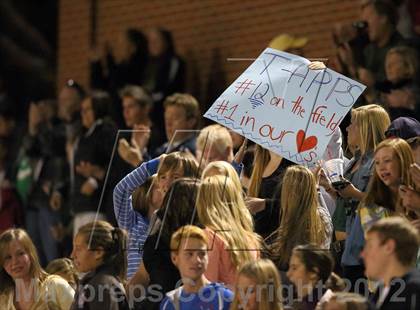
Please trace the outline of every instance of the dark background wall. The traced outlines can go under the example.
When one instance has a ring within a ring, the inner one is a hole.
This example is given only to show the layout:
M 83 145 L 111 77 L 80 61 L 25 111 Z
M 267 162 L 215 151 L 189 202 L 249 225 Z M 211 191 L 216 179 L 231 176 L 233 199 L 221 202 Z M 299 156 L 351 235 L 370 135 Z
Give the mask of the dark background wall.
M 58 0 L 0 0 L 0 109 L 9 109 L 14 110 L 19 118 L 23 118 L 28 101 L 44 98 L 50 98 L 55 96 L 57 57 L 56 53 L 57 39 L 57 24 Z
M 141 29 L 157 26 L 165 27 L 173 33 L 178 53 L 188 62 L 188 90 L 199 98 L 204 106 L 208 104 L 249 65 L 251 61 L 228 61 L 227 58 L 252 58 L 257 56 L 268 44 L 273 37 L 284 32 L 309 37 L 309 43 L 304 50 L 306 58 L 328 58 L 334 53 L 331 37 L 331 31 L 333 23 L 356 20 L 358 16 L 358 2 L 353 0 L 267 0 L 261 1 L 247 0 L 96 0 L 96 41 L 100 46 L 106 42 L 115 43 L 119 34 L 129 27 L 137 27 Z M 58 58 L 58 66 L 57 87 L 69 78 L 75 78 L 87 87 L 89 73 L 88 58 L 92 32 L 91 19 L 94 0 L 61 0 L 59 5 Z

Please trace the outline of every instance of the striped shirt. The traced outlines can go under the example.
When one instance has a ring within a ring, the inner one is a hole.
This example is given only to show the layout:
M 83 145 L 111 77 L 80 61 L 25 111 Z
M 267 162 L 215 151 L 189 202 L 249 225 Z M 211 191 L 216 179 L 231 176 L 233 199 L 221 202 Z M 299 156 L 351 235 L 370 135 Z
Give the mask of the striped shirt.
M 133 209 L 131 196 L 134 190 L 143 184 L 152 175 L 156 173 L 159 163 L 159 159 L 154 159 L 141 165 L 123 178 L 116 186 L 113 193 L 114 212 L 119 227 L 126 230 L 128 234 L 127 264 L 127 279 L 130 279 L 136 272 L 141 262 L 143 254 L 143 246 L 148 234 L 149 220 Z

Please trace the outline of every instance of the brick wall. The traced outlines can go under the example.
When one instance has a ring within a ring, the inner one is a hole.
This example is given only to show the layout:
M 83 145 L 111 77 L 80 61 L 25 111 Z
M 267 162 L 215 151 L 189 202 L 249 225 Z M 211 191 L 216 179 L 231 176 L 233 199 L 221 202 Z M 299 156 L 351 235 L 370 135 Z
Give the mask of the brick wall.
M 128 27 L 137 27 L 141 29 L 156 26 L 165 27 L 173 33 L 178 53 L 188 62 L 188 89 L 206 105 L 230 83 L 249 65 L 250 61 L 228 61 L 227 58 L 252 58 L 258 55 L 275 35 L 285 32 L 307 36 L 310 41 L 304 51 L 307 58 L 329 57 L 334 54 L 331 38 L 331 27 L 334 22 L 356 20 L 358 15 L 357 0 L 296 0 L 292 1 L 280 0 L 108 0 L 97 0 L 97 41 L 100 45 L 106 42 L 115 42 L 121 32 Z M 87 87 L 89 74 L 88 60 L 90 28 L 91 0 L 61 0 L 59 8 L 59 31 L 58 78 L 57 82 L 59 86 L 68 78 L 75 78 Z
M 75 79 L 85 85 L 87 85 L 88 67 L 89 38 L 90 26 L 89 16 L 90 10 L 89 0 L 60 0 L 59 8 L 58 27 L 58 67 L 57 74 L 58 90 L 65 80 L 71 78 Z

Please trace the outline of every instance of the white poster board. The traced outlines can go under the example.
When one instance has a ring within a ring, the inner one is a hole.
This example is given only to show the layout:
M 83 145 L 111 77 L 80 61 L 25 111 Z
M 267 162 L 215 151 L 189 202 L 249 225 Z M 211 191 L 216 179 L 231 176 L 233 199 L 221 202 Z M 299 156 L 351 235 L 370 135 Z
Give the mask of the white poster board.
M 321 158 L 334 131 L 366 87 L 362 84 L 329 69 L 313 70 L 308 69 L 309 60 L 301 57 L 273 49 L 267 48 L 221 95 L 213 104 L 204 116 L 242 135 L 267 149 L 276 153 L 293 162 L 307 166 L 312 166 Z

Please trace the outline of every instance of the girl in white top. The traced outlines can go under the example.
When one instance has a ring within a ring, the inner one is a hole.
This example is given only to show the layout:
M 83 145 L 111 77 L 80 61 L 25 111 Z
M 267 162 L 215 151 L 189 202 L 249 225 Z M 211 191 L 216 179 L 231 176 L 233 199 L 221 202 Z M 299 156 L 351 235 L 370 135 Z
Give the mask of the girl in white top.
M 26 232 L 21 229 L 10 229 L 0 234 L 0 304 L 2 309 L 7 310 L 42 310 L 47 309 L 68 310 L 73 302 L 74 290 L 63 278 L 55 275 L 49 275 L 41 268 L 34 244 Z

